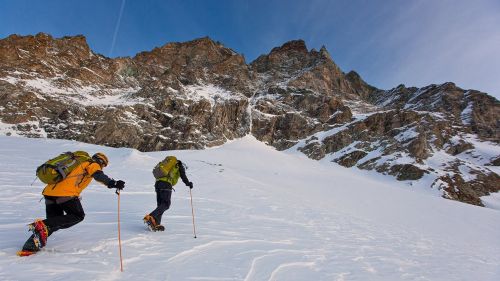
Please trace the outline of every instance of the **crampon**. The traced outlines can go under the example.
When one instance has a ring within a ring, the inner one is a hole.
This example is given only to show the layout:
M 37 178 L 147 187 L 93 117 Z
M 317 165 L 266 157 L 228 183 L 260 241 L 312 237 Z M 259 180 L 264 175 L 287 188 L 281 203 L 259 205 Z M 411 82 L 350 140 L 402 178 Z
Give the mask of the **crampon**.
M 150 215 L 146 215 L 143 219 L 143 220 L 147 227 L 150 231 L 157 231 L 157 224 L 155 218 Z
M 28 239 L 23 246 L 22 250 L 16 253 L 19 256 L 29 256 L 37 252 L 46 245 L 47 241 L 48 233 L 48 227 L 44 224 L 42 220 L 37 220 L 28 226 L 30 231 L 34 232 Z

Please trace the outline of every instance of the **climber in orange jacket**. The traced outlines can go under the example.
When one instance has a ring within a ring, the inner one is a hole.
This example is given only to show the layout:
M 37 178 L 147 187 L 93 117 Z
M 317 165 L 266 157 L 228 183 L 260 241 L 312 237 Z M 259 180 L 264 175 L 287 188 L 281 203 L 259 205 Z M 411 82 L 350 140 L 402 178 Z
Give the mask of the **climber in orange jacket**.
M 54 184 L 48 184 L 44 189 L 42 193 L 45 199 L 46 209 L 46 220 L 37 220 L 28 226 L 33 231 L 33 235 L 27 240 L 23 247 L 22 252 L 36 252 L 46 245 L 47 239 L 52 233 L 60 229 L 68 228 L 82 221 L 86 217 L 79 198 L 81 192 L 90 184 L 93 179 L 105 185 L 109 188 L 115 188 L 121 191 L 125 186 L 125 182 L 121 180 L 115 181 L 103 173 L 102 169 L 109 164 L 108 158 L 102 153 L 95 153 L 90 160 L 83 162 L 70 172 L 64 180 Z

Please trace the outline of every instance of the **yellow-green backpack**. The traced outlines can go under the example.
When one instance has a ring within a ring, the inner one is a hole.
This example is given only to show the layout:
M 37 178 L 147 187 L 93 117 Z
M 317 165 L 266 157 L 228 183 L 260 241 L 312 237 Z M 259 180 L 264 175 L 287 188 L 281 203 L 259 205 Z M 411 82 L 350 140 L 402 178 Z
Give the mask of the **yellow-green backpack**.
M 86 161 L 91 161 L 92 159 L 87 152 L 83 151 L 77 151 L 73 152 L 66 152 L 54 158 L 47 161 L 41 165 L 37 168 L 36 173 L 37 177 L 44 183 L 49 184 L 54 184 L 60 182 L 66 178 L 73 170 L 81 164 Z
M 172 169 L 177 163 L 177 161 L 176 157 L 172 156 L 167 156 L 164 160 L 160 162 L 154 167 L 153 172 L 154 177 L 157 179 L 168 177 L 170 173 L 173 169 Z

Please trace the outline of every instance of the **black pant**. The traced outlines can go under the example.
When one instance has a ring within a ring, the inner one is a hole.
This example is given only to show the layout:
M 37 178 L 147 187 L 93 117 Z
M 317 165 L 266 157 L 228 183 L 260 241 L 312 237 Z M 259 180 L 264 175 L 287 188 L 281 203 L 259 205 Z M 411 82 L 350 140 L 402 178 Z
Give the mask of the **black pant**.
M 164 212 L 170 208 L 171 202 L 172 186 L 168 183 L 161 181 L 157 181 L 155 184 L 155 188 L 157 200 L 157 207 L 156 209 L 152 211 L 150 215 L 153 216 L 157 224 L 160 225 L 161 223 L 161 219 Z
M 85 214 L 83 208 L 80 201 L 78 197 L 75 197 L 61 203 L 60 197 L 46 197 L 46 216 L 47 218 L 43 221 L 48 228 L 49 232 L 49 235 L 58 230 L 68 228 L 84 220 Z

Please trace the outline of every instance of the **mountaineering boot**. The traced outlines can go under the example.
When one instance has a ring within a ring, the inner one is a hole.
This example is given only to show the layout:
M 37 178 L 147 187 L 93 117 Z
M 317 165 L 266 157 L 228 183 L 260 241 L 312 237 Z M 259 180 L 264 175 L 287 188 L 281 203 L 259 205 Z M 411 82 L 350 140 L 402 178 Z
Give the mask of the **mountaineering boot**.
M 39 244 L 39 248 L 43 248 L 46 245 L 48 236 L 48 229 L 47 227 L 42 220 L 38 219 L 33 222 L 34 223 L 28 225 L 30 231 L 32 231 L 34 236 L 34 241 L 38 243 Z
M 38 240 L 35 236 L 36 235 L 32 234 L 25 243 L 22 248 L 22 250 L 17 252 L 17 255 L 20 256 L 29 256 L 36 253 L 36 252 L 40 251 L 40 244 Z
M 155 231 L 164 231 L 165 229 L 166 228 L 162 225 L 158 225 L 155 227 Z
M 143 219 L 144 222 L 147 226 L 150 231 L 156 231 L 156 227 L 157 227 L 156 221 L 153 216 L 152 216 L 148 214 Z
M 46 245 L 48 234 L 48 227 L 44 224 L 42 220 L 37 220 L 33 223 L 28 225 L 30 231 L 34 232 L 27 240 L 23 246 L 22 250 L 16 253 L 20 257 L 33 255 Z

